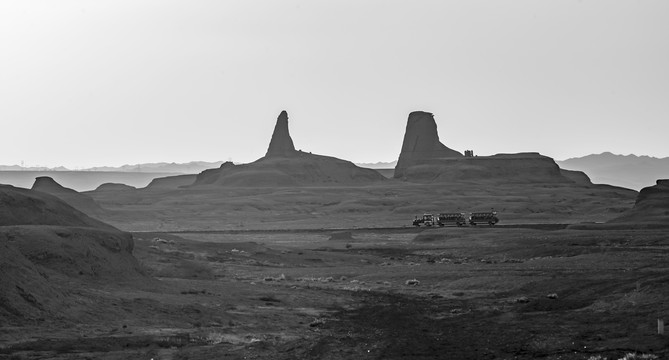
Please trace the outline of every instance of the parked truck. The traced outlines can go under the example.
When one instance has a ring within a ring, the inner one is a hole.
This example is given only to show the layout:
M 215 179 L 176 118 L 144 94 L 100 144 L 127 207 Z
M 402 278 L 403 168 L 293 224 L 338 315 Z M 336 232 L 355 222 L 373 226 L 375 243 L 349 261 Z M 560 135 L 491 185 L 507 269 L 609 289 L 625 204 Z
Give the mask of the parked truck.
M 426 226 L 433 226 L 435 223 L 433 214 L 426 213 L 421 216 L 423 217 L 416 217 L 413 221 L 413 225 L 419 227 L 423 224 Z
M 499 219 L 495 210 L 487 212 L 459 213 L 440 213 L 436 216 L 430 213 L 426 213 L 421 216 L 415 216 L 413 223 L 414 226 L 419 227 L 422 225 L 429 227 L 438 225 L 438 226 L 442 227 L 448 224 L 453 224 L 459 226 L 463 226 L 468 224 L 472 226 L 475 226 L 479 224 L 487 224 L 492 226 L 498 223 Z
M 440 213 L 437 217 L 437 224 L 442 227 L 448 224 L 454 224 L 460 226 L 466 225 L 467 221 L 465 213 Z
M 491 226 L 492 226 L 499 222 L 499 218 L 497 216 L 497 212 L 493 210 L 489 212 L 479 212 L 471 213 L 469 217 L 469 225 L 475 226 L 478 224 L 482 224 L 486 223 Z

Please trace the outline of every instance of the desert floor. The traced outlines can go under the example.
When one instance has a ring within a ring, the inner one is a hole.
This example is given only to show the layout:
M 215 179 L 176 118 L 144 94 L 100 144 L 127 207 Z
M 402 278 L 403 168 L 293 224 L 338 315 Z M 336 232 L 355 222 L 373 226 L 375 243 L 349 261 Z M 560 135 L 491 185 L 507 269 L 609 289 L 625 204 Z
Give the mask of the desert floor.
M 669 357 L 669 336 L 657 335 L 657 318 L 669 319 L 669 240 L 666 229 L 575 229 L 556 224 L 607 220 L 632 205 L 635 197 L 614 192 L 606 199 L 589 188 L 566 194 L 559 186 L 540 190 L 545 200 L 522 189 L 510 189 L 497 199 L 481 189 L 455 198 L 447 188 L 403 187 L 358 189 L 358 195 L 341 196 L 346 189 L 269 191 L 263 194 L 188 192 L 143 194 L 92 194 L 108 212 L 102 219 L 134 234 L 135 254 L 146 274 L 121 282 L 71 280 L 71 295 L 80 299 L 84 310 L 77 316 L 0 328 L 0 359 L 573 359 L 620 359 L 628 353 L 651 354 L 660 359 Z M 504 209 L 499 226 L 411 228 L 411 219 L 426 209 L 451 209 L 456 208 L 475 207 Z M 544 225 L 516 227 L 518 223 Z
M 218 358 L 243 359 L 348 358 L 381 359 L 406 358 L 499 359 L 587 359 L 598 354 L 615 360 L 630 352 L 668 356 L 669 338 L 656 335 L 657 319 L 668 307 L 669 275 L 667 260 L 669 241 L 664 231 L 549 230 L 494 228 L 445 228 L 374 231 L 322 232 L 181 233 L 135 233 L 135 255 L 147 270 L 148 279 L 124 284 L 97 284 L 81 290 L 98 303 L 101 314 L 88 316 L 97 322 L 50 322 L 15 328 L 2 328 L 1 342 L 13 345 L 11 352 L 5 350 L 5 358 L 104 359 L 207 359 Z

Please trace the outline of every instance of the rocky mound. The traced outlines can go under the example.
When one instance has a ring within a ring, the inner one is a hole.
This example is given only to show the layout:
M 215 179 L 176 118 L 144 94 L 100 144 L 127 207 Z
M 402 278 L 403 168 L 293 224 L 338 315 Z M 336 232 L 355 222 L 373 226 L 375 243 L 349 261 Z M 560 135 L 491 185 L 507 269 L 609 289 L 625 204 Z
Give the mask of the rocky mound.
M 371 169 L 360 168 L 351 162 L 332 157 L 317 155 L 295 150 L 293 142 L 288 130 L 288 114 L 283 110 L 278 118 L 266 155 L 253 163 L 236 165 L 231 162 L 223 163 L 220 168 L 206 170 L 197 175 L 193 186 L 210 185 L 241 187 L 333 185 L 348 185 L 369 183 L 386 180 L 383 176 Z
M 191 174 L 187 174 L 185 175 L 180 175 L 170 176 L 158 178 L 153 179 L 144 189 L 152 190 L 156 190 L 177 189 L 184 186 L 188 186 L 193 184 L 195 180 L 197 175 Z
M 491 156 L 433 159 L 404 169 L 402 179 L 407 181 L 424 182 L 482 181 L 512 183 L 574 183 L 585 184 L 589 181 L 579 174 L 569 173 L 563 173 L 553 159 L 536 153 L 521 153 L 517 154 L 499 154 Z
M 561 167 L 560 171 L 562 175 L 577 184 L 582 185 L 592 185 L 592 182 L 589 176 L 585 173 L 581 171 L 574 170 L 570 170 L 562 169 Z
M 132 191 L 138 189 L 135 187 L 120 183 L 104 183 L 99 186 L 94 190 L 97 191 L 104 192 L 111 191 Z
M 89 217 L 85 214 L 69 205 L 53 195 L 36 191 L 5 185 L 0 185 L 0 226 L 21 225 L 49 225 L 83 227 L 89 227 L 113 229 L 111 226 Z
M 395 177 L 400 178 L 404 177 L 406 169 L 412 166 L 422 164 L 433 159 L 450 158 L 462 158 L 462 154 L 449 148 L 440 142 L 437 129 L 437 126 L 432 113 L 420 111 L 413 111 L 409 116 L 401 151 L 398 162 L 395 168 Z
M 611 223 L 631 223 L 644 224 L 652 223 L 669 225 L 669 179 L 657 180 L 656 185 L 643 188 L 638 195 L 634 207 L 620 217 L 609 222 Z
M 91 197 L 60 185 L 53 178 L 46 176 L 42 176 L 36 178 L 31 190 L 33 190 L 53 195 L 57 197 L 70 205 L 87 214 L 94 215 L 103 212 L 103 210 Z
M 88 279 L 104 279 L 110 281 L 141 276 L 140 266 L 132 254 L 133 246 L 132 236 L 113 227 L 91 218 L 54 196 L 36 191 L 0 185 L 0 284 L 0 321 L 10 323 L 19 323 L 29 320 L 65 317 L 70 310 L 86 308 L 73 303 L 76 299 L 69 294 L 74 283 Z

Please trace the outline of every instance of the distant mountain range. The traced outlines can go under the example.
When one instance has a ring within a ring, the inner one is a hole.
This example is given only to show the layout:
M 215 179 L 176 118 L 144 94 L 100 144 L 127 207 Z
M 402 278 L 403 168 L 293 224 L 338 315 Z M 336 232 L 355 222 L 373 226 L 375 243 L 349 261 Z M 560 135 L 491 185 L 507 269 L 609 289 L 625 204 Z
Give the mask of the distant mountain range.
M 663 158 L 658 158 L 646 156 L 626 155 L 617 155 L 609 152 L 600 153 L 577 158 L 572 158 L 562 161 L 556 161 L 559 166 L 564 169 L 584 171 L 590 178 L 592 182 L 598 184 L 608 184 L 627 188 L 637 190 L 656 184 L 656 180 L 661 179 L 669 179 L 669 157 Z
M 394 161 L 390 162 L 386 162 L 366 163 L 355 163 L 357 166 L 366 168 L 377 169 L 394 169 L 397 163 L 397 161 Z
M 563 169 L 583 171 L 589 176 L 593 183 L 600 184 L 608 184 L 636 190 L 655 185 L 657 179 L 669 179 L 669 157 L 663 158 L 658 158 L 646 156 L 628 155 L 617 155 L 610 152 L 599 153 L 555 162 Z M 78 170 L 88 172 L 116 172 L 139 173 L 186 174 L 197 174 L 207 169 L 218 168 L 224 161 L 209 162 L 201 161 L 193 161 L 186 163 L 149 163 L 130 165 L 125 165 L 118 167 L 96 167 Z M 0 165 L 0 171 L 24 171 L 47 172 L 73 171 L 64 167 L 49 168 L 43 167 L 23 167 L 16 165 Z M 394 169 L 397 161 L 391 162 L 363 163 L 355 163 L 361 167 L 376 169 Z
M 212 162 L 196 161 L 185 163 L 168 163 L 164 162 L 156 163 L 149 163 L 130 165 L 125 165 L 118 167 L 95 167 L 75 170 L 78 171 L 101 172 L 112 172 L 157 173 L 198 174 L 203 170 L 220 167 L 223 161 Z M 72 171 L 74 170 L 63 167 L 50 168 L 46 167 L 22 167 L 18 165 L 0 165 L 0 171 Z
M 156 163 L 148 163 L 129 165 L 125 165 L 118 167 L 95 167 L 75 170 L 66 168 L 61 166 L 53 168 L 43 167 L 24 167 L 17 165 L 0 165 L 0 171 L 77 171 L 110 172 L 131 172 L 154 173 L 196 174 L 208 169 L 219 168 L 224 161 L 209 162 L 201 161 L 193 161 L 186 163 L 168 163 L 164 162 Z M 397 160 L 392 162 L 362 163 L 356 163 L 357 166 L 375 169 L 391 169 L 395 167 Z

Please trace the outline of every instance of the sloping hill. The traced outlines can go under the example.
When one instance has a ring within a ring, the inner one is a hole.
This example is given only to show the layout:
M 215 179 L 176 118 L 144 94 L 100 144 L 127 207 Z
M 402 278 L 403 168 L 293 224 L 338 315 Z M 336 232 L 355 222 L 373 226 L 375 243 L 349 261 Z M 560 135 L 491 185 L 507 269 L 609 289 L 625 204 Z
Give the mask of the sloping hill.
M 153 179 L 144 189 L 154 190 L 158 189 L 162 190 L 169 189 L 178 189 L 179 187 L 191 185 L 193 184 L 195 180 L 197 175 L 191 174 L 185 175 L 179 175 L 163 177 Z
M 110 225 L 105 224 L 88 216 L 51 194 L 5 185 L 0 185 L 0 226 L 19 225 L 47 225 L 100 228 L 113 229 Z
M 132 254 L 133 244 L 132 236 L 104 223 L 91 218 L 52 195 L 30 190 L 1 185 L 0 190 L 0 274 L 0 320 L 10 323 L 21 323 L 38 319 L 67 317 L 68 311 L 85 309 L 87 305 L 77 305 L 74 298 L 70 296 L 73 284 L 104 280 L 110 282 L 132 278 L 142 277 L 140 266 Z

